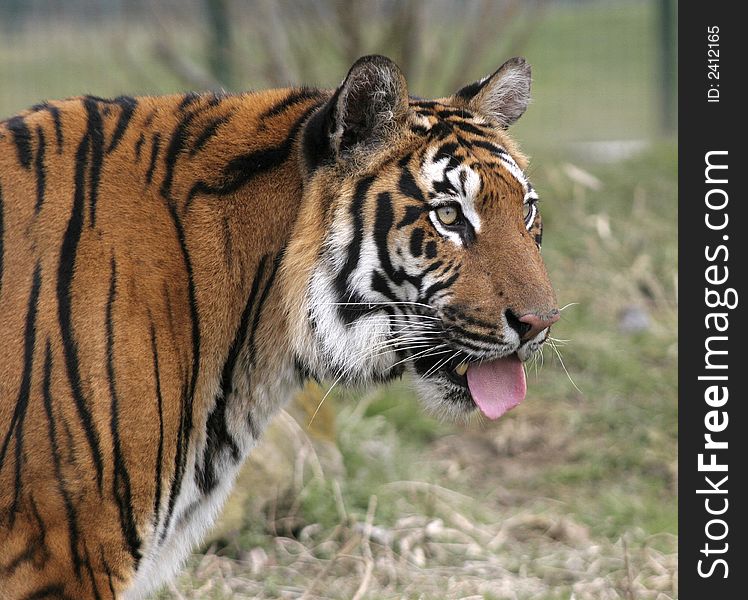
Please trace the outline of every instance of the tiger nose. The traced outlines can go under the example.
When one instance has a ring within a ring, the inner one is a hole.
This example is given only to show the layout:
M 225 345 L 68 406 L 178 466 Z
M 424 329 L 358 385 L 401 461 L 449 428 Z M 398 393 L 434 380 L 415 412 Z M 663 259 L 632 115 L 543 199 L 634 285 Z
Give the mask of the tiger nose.
M 507 321 L 512 328 L 517 332 L 521 340 L 525 340 L 532 339 L 545 329 L 549 327 L 554 323 L 559 320 L 560 316 L 558 309 L 555 309 L 546 314 L 528 313 L 519 317 L 509 310 L 506 313 Z

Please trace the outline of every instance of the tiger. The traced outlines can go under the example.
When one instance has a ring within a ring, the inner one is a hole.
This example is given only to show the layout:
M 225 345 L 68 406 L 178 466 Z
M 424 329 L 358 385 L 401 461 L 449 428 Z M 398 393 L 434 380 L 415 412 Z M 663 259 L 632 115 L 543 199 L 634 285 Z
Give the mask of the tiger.
M 216 518 L 242 463 L 275 413 L 310 379 L 364 387 L 408 375 L 428 412 L 446 419 L 499 418 L 527 395 L 523 364 L 539 350 L 559 316 L 556 298 L 540 253 L 542 230 L 538 195 L 527 177 L 528 160 L 507 132 L 530 102 L 531 68 L 524 58 L 512 58 L 490 75 L 438 100 L 410 96 L 404 75 L 391 59 L 373 54 L 356 60 L 337 89 L 298 87 L 241 93 L 207 92 L 106 99 L 90 95 L 40 104 L 0 123 L 0 577 L 1 599 L 143 599 L 173 577 Z

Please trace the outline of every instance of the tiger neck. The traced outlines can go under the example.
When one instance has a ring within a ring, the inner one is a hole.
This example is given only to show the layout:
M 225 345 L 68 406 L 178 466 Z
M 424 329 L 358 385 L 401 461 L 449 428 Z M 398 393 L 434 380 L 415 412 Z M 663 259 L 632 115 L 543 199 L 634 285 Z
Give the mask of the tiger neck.
M 197 175 L 192 181 L 178 183 L 186 193 L 184 232 L 190 243 L 195 294 L 200 321 L 200 378 L 195 395 L 204 398 L 202 414 L 194 417 L 207 420 L 208 430 L 203 449 L 204 481 L 210 481 L 210 439 L 228 440 L 232 454 L 245 455 L 272 416 L 300 383 L 295 371 L 279 274 L 292 237 L 304 191 L 297 138 L 304 122 L 325 97 L 306 92 L 300 100 L 294 90 L 278 90 L 258 95 L 231 97 L 221 103 L 231 118 L 211 143 L 216 149 L 190 170 Z

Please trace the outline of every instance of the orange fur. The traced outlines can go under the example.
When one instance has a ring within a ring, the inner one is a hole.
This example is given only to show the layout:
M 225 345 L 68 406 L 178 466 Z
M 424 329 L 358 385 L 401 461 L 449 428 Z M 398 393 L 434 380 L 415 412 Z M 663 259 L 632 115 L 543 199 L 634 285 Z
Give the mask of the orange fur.
M 397 95 L 397 109 L 356 115 L 358 87 L 336 92 L 299 88 L 234 95 L 199 94 L 107 100 L 84 97 L 40 105 L 0 124 L 0 520 L 0 598 L 115 598 L 141 594 L 161 553 L 183 553 L 196 535 L 191 518 L 210 519 L 231 485 L 233 473 L 287 393 L 307 375 L 330 376 L 304 357 L 315 343 L 308 321 L 310 283 L 332 229 L 343 225 L 362 179 L 373 178 L 366 198 L 392 193 L 395 220 L 404 219 L 408 204 L 396 191 L 404 168 L 414 169 L 430 143 L 418 129 L 426 119 L 435 127 L 450 120 L 437 114 L 446 108 L 469 110 L 470 103 L 457 97 L 426 105 L 407 99 L 403 78 L 391 77 L 385 92 Z M 533 238 L 538 231 L 521 226 L 521 190 L 506 178 L 493 176 L 499 168 L 486 149 L 475 148 L 460 158 L 484 165 L 485 189 L 496 201 L 483 219 L 491 226 L 464 260 L 430 228 L 424 235 L 447 261 L 457 261 L 464 274 L 453 286 L 454 304 L 496 321 L 510 303 L 514 311 L 552 311 L 556 304 Z M 371 140 L 344 153 L 347 131 L 343 125 L 334 139 L 339 158 L 312 169 L 302 146 L 312 116 L 322 114 L 330 99 L 348 107 L 345 117 L 364 130 L 371 119 L 388 119 L 369 133 Z M 486 133 L 524 168 L 525 160 L 488 114 Z M 366 203 L 360 214 L 368 230 L 382 218 L 376 203 Z M 393 68 L 374 62 L 380 72 L 367 71 L 359 82 L 365 90 Z M 393 228 L 387 243 L 408 244 Z

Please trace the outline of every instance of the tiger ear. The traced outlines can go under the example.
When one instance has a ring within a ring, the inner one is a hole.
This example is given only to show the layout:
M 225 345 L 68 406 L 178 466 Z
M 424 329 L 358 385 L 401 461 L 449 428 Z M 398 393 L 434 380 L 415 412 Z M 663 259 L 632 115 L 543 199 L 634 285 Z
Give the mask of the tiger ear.
M 521 57 L 515 57 L 507 61 L 495 72 L 491 75 L 464 87 L 454 94 L 453 98 L 456 102 L 466 104 L 471 109 L 480 114 L 493 118 L 506 128 L 518 120 L 525 111 L 530 101 L 531 73 L 531 66 Z
M 333 151 L 339 155 L 344 155 L 358 148 L 381 145 L 404 118 L 408 110 L 408 94 L 406 81 L 398 66 L 388 58 L 377 55 L 361 57 L 351 68 L 343 82 L 330 101 L 330 110 L 328 114 L 329 138 Z

